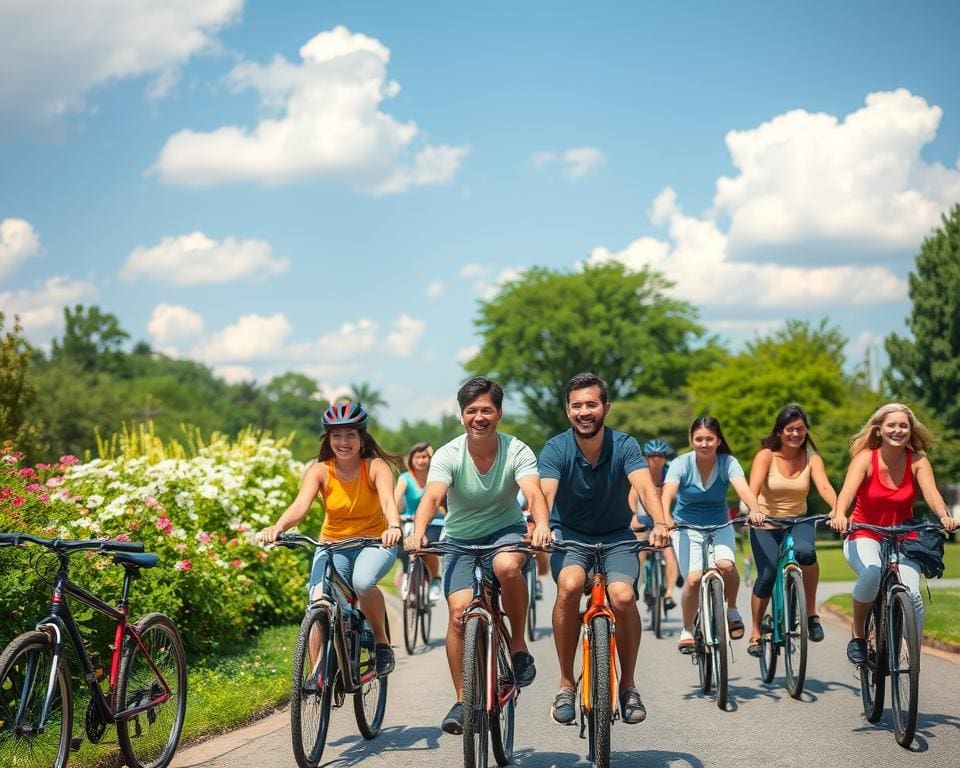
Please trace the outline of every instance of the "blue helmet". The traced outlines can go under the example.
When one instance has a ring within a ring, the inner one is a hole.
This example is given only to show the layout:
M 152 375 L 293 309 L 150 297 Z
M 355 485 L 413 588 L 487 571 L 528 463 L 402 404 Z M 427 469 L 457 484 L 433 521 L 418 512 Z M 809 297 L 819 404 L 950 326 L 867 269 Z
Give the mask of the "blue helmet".
M 343 402 L 330 405 L 324 412 L 322 416 L 322 423 L 328 432 L 331 428 L 350 426 L 362 430 L 367 428 L 368 415 L 359 402 Z
M 674 457 L 675 454 L 670 445 L 663 440 L 658 438 L 654 438 L 644 443 L 642 447 L 642 452 L 644 456 L 657 455 L 662 455 L 669 459 Z

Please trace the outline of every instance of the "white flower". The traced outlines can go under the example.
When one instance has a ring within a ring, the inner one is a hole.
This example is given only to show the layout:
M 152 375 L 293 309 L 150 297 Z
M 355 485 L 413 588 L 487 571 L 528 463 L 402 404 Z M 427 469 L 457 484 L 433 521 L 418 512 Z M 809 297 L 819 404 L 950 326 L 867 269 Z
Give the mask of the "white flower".
M 87 498 L 86 502 L 86 506 L 91 509 L 96 508 L 104 502 L 104 497 L 100 495 L 92 495 Z

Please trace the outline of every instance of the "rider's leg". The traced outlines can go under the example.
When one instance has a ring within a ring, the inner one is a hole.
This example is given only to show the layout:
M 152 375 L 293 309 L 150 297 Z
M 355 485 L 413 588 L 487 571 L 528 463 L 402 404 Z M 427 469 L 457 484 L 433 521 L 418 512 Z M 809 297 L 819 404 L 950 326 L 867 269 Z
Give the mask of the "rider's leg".
M 618 581 L 608 583 L 608 593 L 611 607 L 615 615 L 617 651 L 620 663 L 620 690 L 635 687 L 634 675 L 642 633 L 642 624 L 636 601 L 633 584 Z
M 665 562 L 666 598 L 673 599 L 674 592 L 679 574 L 679 566 L 677 562 L 676 555 L 672 548 L 663 550 L 663 554 Z
M 374 632 L 376 643 L 389 645 L 390 642 L 386 631 L 385 604 L 383 595 L 377 586 L 378 582 L 388 574 L 396 559 L 396 548 L 368 547 L 363 549 L 356 555 L 349 581 L 358 595 L 360 607 Z M 338 560 L 335 555 L 335 565 Z
M 751 608 L 752 626 L 750 635 L 751 641 L 759 639 L 761 635 L 760 627 L 775 583 L 777 570 L 779 563 L 779 543 L 782 536 L 781 532 L 761 529 L 750 529 L 750 543 L 754 561 L 757 567 L 757 577 L 752 587 Z
M 865 624 L 878 592 L 883 570 L 880 558 L 880 542 L 866 537 L 852 538 L 848 537 L 843 544 L 844 555 L 848 563 L 858 575 L 853 591 L 853 611 L 852 634 L 854 638 L 863 639 L 865 635 Z
M 807 610 L 807 614 L 811 617 L 817 615 L 816 594 L 819 581 L 820 569 L 817 560 L 815 545 L 815 529 L 813 523 L 803 523 L 793 527 L 794 553 L 802 571 Z
M 501 599 L 504 611 L 510 621 L 511 633 L 510 654 L 526 650 L 525 627 L 528 602 L 533 597 L 528 595 L 523 570 L 527 555 L 517 552 L 500 552 L 493 559 L 493 571 L 501 586 Z
M 553 632 L 558 656 L 560 672 L 560 688 L 570 688 L 575 687 L 574 665 L 581 624 L 579 609 L 587 574 L 581 565 L 573 564 L 560 569 L 556 577 L 557 587 L 557 596 L 552 615 Z M 563 553 L 556 553 L 561 556 L 561 561 Z

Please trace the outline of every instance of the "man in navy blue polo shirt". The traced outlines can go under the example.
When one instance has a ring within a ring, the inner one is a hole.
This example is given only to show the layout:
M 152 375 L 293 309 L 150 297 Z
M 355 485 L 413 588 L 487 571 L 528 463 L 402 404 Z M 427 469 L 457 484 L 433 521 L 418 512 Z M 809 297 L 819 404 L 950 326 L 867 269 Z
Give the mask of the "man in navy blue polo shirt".
M 635 489 L 654 520 L 651 542 L 662 547 L 670 542 L 659 498 L 638 442 L 631 436 L 604 426 L 604 419 L 610 408 L 607 384 L 592 372 L 574 375 L 565 388 L 567 416 L 573 428 L 549 439 L 539 458 L 540 483 L 551 513 L 550 524 L 555 540 L 578 540 L 586 543 L 636 541 L 630 526 L 632 514 L 627 501 L 630 488 Z M 552 717 L 561 724 L 573 723 L 576 713 L 574 662 L 580 629 L 579 604 L 591 563 L 589 557 L 581 552 L 555 552 L 551 558 L 551 570 L 558 589 L 552 620 L 560 667 L 560 688 L 552 707 Z M 635 585 L 639 575 L 639 560 L 634 552 L 613 550 L 606 557 L 608 593 L 617 626 L 617 649 L 621 668 L 620 689 L 621 714 L 625 723 L 640 723 L 647 714 L 633 679 L 640 641 L 641 621 L 636 602 Z

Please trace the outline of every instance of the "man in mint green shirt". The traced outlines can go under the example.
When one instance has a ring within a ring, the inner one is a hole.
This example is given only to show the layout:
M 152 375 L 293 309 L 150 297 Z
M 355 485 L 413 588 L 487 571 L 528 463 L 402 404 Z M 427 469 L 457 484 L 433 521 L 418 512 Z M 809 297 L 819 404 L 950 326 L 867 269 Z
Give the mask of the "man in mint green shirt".
M 484 545 L 523 541 L 527 526 L 516 497 L 519 489 L 527 499 L 536 525 L 532 539 L 533 546 L 544 546 L 551 540 L 546 504 L 540 489 L 536 458 L 531 450 L 520 440 L 496 431 L 502 415 L 503 390 L 496 382 L 480 376 L 466 382 L 457 393 L 465 434 L 438 448 L 432 459 L 427 481 L 415 518 L 413 535 L 407 540 L 407 549 L 414 552 L 422 545 L 426 528 L 446 495 L 446 538 L 459 544 Z M 473 558 L 453 554 L 444 556 L 443 568 L 449 615 L 445 650 L 458 700 L 441 723 L 445 733 L 463 733 L 462 681 L 463 659 L 462 614 L 472 600 Z M 501 586 L 501 600 L 512 629 L 510 649 L 518 685 L 529 685 L 536 675 L 534 660 L 527 650 L 524 631 L 529 597 L 522 571 L 527 555 L 516 552 L 499 552 L 492 560 L 491 569 Z

